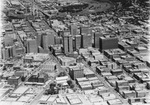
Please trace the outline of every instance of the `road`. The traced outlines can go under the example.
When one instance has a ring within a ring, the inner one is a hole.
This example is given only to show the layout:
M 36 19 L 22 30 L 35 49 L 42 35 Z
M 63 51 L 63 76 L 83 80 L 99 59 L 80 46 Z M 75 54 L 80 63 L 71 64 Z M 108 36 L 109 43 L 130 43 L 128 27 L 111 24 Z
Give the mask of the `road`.
M 44 89 L 42 86 L 42 90 L 38 93 L 40 94 L 37 94 L 37 95 L 32 102 L 27 105 L 37 105 L 38 103 L 38 101 L 44 93 L 46 88 L 50 87 L 48 86 L 53 82 L 50 80 L 46 82 L 48 82 L 49 83 L 45 84 Z
M 89 68 L 92 72 L 93 71 L 98 78 L 100 82 L 101 81 L 104 85 L 104 86 L 109 88 L 110 92 L 112 93 L 125 104 L 122 105 L 129 105 L 127 101 L 128 100 L 123 99 L 121 95 L 115 90 L 114 89 L 105 79 L 105 78 L 101 76 L 87 64 L 88 63 L 84 61 L 82 62 L 85 66 L 85 67 Z

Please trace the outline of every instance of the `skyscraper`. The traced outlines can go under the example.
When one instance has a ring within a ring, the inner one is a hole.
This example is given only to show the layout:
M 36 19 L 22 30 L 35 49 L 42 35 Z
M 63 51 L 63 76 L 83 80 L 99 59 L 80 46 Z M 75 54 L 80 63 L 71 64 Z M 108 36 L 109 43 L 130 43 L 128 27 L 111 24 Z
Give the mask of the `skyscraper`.
M 4 60 L 9 59 L 9 50 L 7 48 L 3 48 L 1 49 L 2 59 L 6 59 Z
M 101 32 L 95 32 L 94 35 L 94 46 L 95 48 L 99 48 L 99 37 L 103 35 L 99 33 Z
M 79 49 L 81 46 L 81 35 L 75 35 L 75 43 L 74 41 L 75 46 L 75 50 Z
M 36 40 L 37 38 L 37 46 L 41 46 L 42 42 L 42 33 L 38 33 L 37 36 Z
M 44 50 L 48 50 L 49 43 L 49 39 L 47 34 L 45 33 L 43 33 L 42 36 L 42 40 L 41 44 L 42 42 L 41 46 Z
M 68 36 L 63 36 L 63 43 L 64 53 L 67 54 L 73 53 L 73 37 L 70 35 L 66 35 Z
M 15 46 L 14 45 L 12 46 L 4 47 L 8 49 L 9 57 L 13 57 L 16 56 Z
M 68 42 L 69 49 L 69 53 L 73 53 L 73 39 L 71 35 L 68 36 L 68 40 L 69 44 Z
M 71 35 L 77 35 L 78 33 L 78 27 L 75 25 L 71 25 L 70 28 Z
M 27 50 L 27 53 L 37 53 L 37 43 L 36 39 L 28 39 L 25 41 L 27 41 L 26 45 L 27 44 L 26 46 Z
M 67 54 L 68 54 L 69 50 L 68 43 L 68 36 L 63 36 L 63 43 L 64 53 Z
M 47 30 L 46 33 L 48 36 L 48 43 L 49 47 L 50 45 L 54 45 L 54 40 L 55 32 L 52 30 Z
M 92 35 L 90 34 L 82 34 L 81 37 L 81 47 L 83 48 L 87 48 L 92 46 Z

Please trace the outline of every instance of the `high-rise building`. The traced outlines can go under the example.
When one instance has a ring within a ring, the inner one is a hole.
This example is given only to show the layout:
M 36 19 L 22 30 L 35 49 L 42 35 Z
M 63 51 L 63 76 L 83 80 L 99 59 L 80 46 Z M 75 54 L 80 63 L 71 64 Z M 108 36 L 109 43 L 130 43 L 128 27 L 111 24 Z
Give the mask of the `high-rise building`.
M 68 42 L 69 46 L 68 44 L 69 48 L 69 53 L 73 53 L 73 39 L 71 35 L 68 36 L 68 40 L 69 44 Z
M 113 49 L 118 48 L 118 38 L 117 38 L 113 36 L 108 36 L 106 37 L 100 37 L 99 47 L 100 51 L 106 50 L 109 49 Z
M 75 25 L 71 25 L 70 28 L 71 35 L 77 35 L 78 33 L 78 27 Z
M 84 48 L 92 47 L 92 35 L 90 34 L 82 34 L 81 37 L 81 47 Z
M 94 35 L 94 46 L 95 48 L 99 48 L 99 37 L 103 35 L 99 33 L 101 32 L 95 32 Z
M 15 46 L 14 45 L 12 46 L 6 46 L 6 47 L 1 49 L 1 53 L 2 59 L 9 59 L 11 57 L 15 57 L 16 55 Z
M 68 54 L 69 50 L 69 48 L 68 44 L 69 46 L 68 41 L 68 36 L 63 36 L 63 45 L 64 53 L 67 54 Z
M 4 60 L 9 59 L 9 50 L 7 48 L 3 48 L 1 49 L 2 59 L 6 59 Z
M 51 32 L 47 32 L 42 34 L 41 46 L 46 52 L 49 51 L 49 47 L 50 45 L 54 45 L 54 34 L 51 33 Z
M 44 50 L 48 50 L 49 43 L 49 39 L 47 34 L 43 33 L 45 34 L 42 34 L 42 42 L 41 46 Z
M 66 35 L 68 36 L 63 36 L 63 43 L 64 53 L 67 54 L 73 53 L 73 37 L 70 35 Z
M 78 49 L 81 47 L 81 35 L 75 35 L 75 42 L 74 40 L 75 47 L 74 45 L 76 51 Z
M 36 40 L 37 38 L 37 46 L 41 46 L 42 42 L 42 33 L 38 33 L 37 36 Z
M 27 50 L 27 53 L 37 53 L 37 43 L 36 39 L 28 39 L 25 41 L 27 41 L 26 45 L 27 44 L 26 46 Z
M 9 53 L 9 57 L 13 57 L 16 56 L 15 46 L 14 45 L 12 46 L 4 47 L 7 48 Z
M 54 45 L 55 44 L 54 41 L 55 32 L 52 30 L 47 30 L 49 31 L 46 31 L 47 36 L 48 34 L 48 45 L 51 46 L 49 45 Z

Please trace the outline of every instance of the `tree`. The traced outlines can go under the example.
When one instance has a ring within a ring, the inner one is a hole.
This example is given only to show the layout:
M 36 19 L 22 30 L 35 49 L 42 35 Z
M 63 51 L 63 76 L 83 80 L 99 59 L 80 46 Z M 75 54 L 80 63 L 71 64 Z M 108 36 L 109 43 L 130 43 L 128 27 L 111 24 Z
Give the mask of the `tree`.
M 60 72 L 58 76 L 59 77 L 66 76 L 66 73 L 64 72 Z
M 50 89 L 52 89 L 57 85 L 55 83 L 51 83 L 50 85 Z
M 72 84 L 73 84 L 71 80 L 68 80 L 67 82 L 69 86 Z
M 25 82 L 23 81 L 25 81 L 25 77 L 23 75 L 21 78 L 21 81 Z
M 71 84 L 70 87 L 72 89 L 75 87 L 74 84 Z

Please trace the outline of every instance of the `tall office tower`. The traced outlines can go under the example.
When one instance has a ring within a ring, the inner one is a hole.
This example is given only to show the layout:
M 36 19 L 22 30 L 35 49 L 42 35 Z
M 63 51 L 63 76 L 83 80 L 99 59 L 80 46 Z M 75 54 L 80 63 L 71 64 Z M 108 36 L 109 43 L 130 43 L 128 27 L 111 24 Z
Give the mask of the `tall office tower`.
M 37 40 L 37 46 L 41 46 L 42 42 L 42 33 L 38 33 L 36 38 Z
M 16 55 L 15 46 L 14 45 L 12 46 L 4 47 L 8 49 L 9 56 L 11 57 L 15 57 Z
M 108 37 L 100 37 L 99 47 L 100 51 L 102 51 L 108 49 L 113 49 L 118 48 L 118 38 L 117 38 L 113 36 L 114 37 L 110 36 L 106 36 Z
M 75 46 L 75 50 L 79 49 L 81 46 L 81 35 L 75 35 L 75 43 L 74 41 Z
M 27 53 L 37 53 L 37 43 L 36 39 L 28 39 L 26 40 L 27 42 L 26 43 Z
M 77 25 L 73 25 L 73 23 L 70 27 L 71 36 L 72 35 L 77 35 L 78 33 L 78 29 Z
M 81 26 L 80 28 L 80 32 L 81 36 L 83 34 L 92 34 L 92 29 L 91 29 L 87 26 Z
M 63 36 L 63 44 L 64 52 L 65 54 L 69 54 L 73 53 L 73 37 L 70 35 L 66 36 Z
M 1 49 L 2 59 L 6 59 L 5 60 L 9 59 L 9 50 L 7 48 L 3 48 Z
M 92 35 L 91 34 L 85 35 L 87 34 L 82 34 L 81 37 L 81 47 L 84 48 L 92 47 Z
M 63 36 L 63 43 L 64 53 L 67 54 L 68 54 L 69 50 L 69 47 L 68 44 L 69 46 L 68 41 L 68 36 Z
M 41 46 L 45 51 L 49 51 L 49 47 L 50 45 L 54 45 L 55 44 L 54 41 L 54 33 L 49 30 L 50 31 L 45 32 L 47 33 L 42 33 L 41 38 Z
M 47 34 L 45 33 L 43 33 L 42 36 L 42 40 L 41 44 L 42 42 L 41 46 L 44 50 L 48 50 L 49 44 L 49 39 Z
M 55 32 L 53 30 L 49 30 L 45 33 L 48 35 L 48 43 L 49 47 L 50 45 L 54 45 L 54 40 Z
M 68 44 L 69 48 L 69 53 L 73 53 L 73 38 L 70 34 L 68 37 L 68 40 L 69 44 L 68 42 L 69 46 Z
M 103 35 L 99 33 L 101 32 L 95 32 L 94 35 L 94 46 L 95 48 L 99 48 L 99 37 Z

